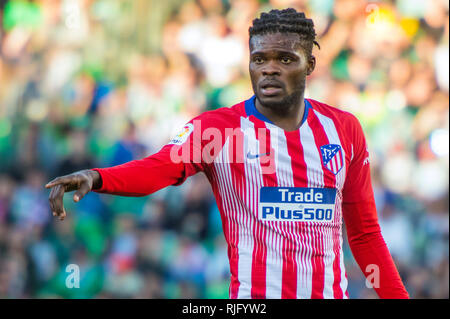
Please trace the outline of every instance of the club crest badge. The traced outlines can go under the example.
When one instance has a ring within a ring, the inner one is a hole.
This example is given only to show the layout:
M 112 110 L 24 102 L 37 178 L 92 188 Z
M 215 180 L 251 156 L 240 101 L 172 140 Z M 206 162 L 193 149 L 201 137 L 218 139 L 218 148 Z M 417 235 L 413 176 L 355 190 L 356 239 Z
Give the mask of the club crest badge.
M 342 168 L 344 164 L 343 160 L 344 161 L 342 153 L 341 146 L 336 144 L 329 144 L 321 146 L 320 147 L 322 157 L 323 165 L 336 176 L 339 173 Z

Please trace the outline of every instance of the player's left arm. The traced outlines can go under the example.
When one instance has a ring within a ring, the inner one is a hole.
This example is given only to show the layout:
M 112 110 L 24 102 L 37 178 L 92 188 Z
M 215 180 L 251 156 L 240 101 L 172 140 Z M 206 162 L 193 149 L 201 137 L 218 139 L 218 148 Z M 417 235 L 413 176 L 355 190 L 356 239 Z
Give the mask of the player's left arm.
M 352 135 L 352 159 L 348 169 L 346 180 L 343 191 L 343 216 L 346 227 L 348 240 L 350 248 L 356 261 L 366 277 L 371 276 L 379 276 L 379 278 L 373 278 L 373 287 L 380 298 L 389 298 L 391 299 L 410 298 L 405 288 L 386 244 L 382 236 L 378 220 L 371 181 L 369 155 L 363 131 L 358 121 L 354 116 L 351 127 Z

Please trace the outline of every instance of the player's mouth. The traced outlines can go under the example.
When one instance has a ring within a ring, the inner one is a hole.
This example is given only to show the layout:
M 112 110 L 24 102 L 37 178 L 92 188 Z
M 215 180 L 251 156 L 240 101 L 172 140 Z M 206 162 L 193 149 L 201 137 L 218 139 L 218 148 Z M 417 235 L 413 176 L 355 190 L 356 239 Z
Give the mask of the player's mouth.
M 283 91 L 283 87 L 282 84 L 276 81 L 263 81 L 260 86 L 262 95 L 267 96 L 275 96 L 279 94 Z

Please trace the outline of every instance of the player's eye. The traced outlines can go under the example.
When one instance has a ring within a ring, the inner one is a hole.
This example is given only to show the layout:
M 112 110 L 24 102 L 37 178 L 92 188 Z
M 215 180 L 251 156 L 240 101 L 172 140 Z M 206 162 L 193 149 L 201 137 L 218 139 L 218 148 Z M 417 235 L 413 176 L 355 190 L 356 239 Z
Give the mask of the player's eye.
M 292 59 L 290 57 L 286 56 L 283 57 L 279 60 L 284 64 L 288 64 L 292 62 Z
M 264 61 L 262 57 L 258 56 L 257 56 L 253 58 L 253 62 L 257 64 L 262 64 Z

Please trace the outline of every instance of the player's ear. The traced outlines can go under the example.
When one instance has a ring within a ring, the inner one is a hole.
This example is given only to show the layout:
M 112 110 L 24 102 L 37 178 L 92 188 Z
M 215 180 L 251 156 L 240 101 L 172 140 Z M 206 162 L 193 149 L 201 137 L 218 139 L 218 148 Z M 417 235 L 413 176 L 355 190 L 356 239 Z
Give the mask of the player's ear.
M 308 77 L 312 72 L 313 72 L 315 68 L 316 62 L 315 56 L 311 55 L 308 61 L 307 72 Z

